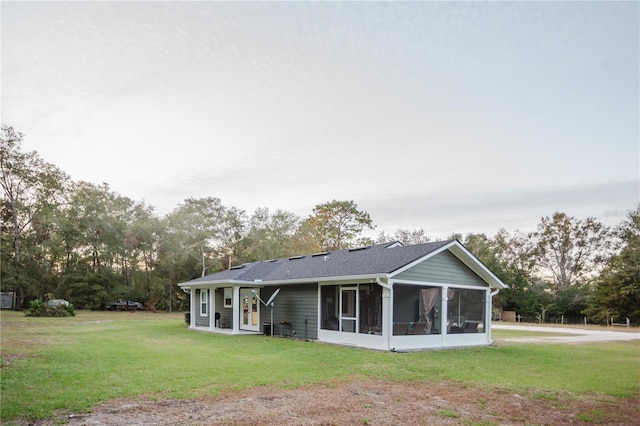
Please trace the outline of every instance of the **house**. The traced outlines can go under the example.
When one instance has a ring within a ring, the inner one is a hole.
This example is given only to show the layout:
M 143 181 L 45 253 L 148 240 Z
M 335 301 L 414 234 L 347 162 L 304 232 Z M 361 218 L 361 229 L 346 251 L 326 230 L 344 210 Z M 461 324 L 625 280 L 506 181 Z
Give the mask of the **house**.
M 491 326 L 492 296 L 506 285 L 456 239 L 405 246 L 398 242 L 242 264 L 227 270 L 179 284 L 183 291 L 190 293 L 190 329 L 230 334 L 269 333 L 338 344 L 383 350 L 414 350 L 483 345 L 491 345 Z

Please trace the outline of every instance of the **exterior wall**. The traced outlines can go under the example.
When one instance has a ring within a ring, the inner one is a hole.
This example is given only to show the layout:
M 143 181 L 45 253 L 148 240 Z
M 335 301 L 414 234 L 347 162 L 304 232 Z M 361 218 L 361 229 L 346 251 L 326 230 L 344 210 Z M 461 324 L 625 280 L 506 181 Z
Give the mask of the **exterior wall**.
M 281 286 L 279 294 L 275 297 L 273 310 L 274 328 L 274 333 L 277 334 L 281 331 L 290 333 L 295 330 L 294 337 L 305 339 L 317 339 L 318 319 L 318 284 L 301 284 L 299 285 L 291 285 Z M 262 306 L 260 312 L 261 330 L 264 323 L 270 322 L 271 308 L 267 306 Z M 278 287 L 266 287 L 261 289 L 260 296 L 262 300 L 266 302 Z M 290 330 L 281 325 L 281 321 L 286 321 L 291 324 Z
M 215 299 L 214 297 L 215 308 L 214 313 L 217 312 L 221 315 L 219 327 L 225 326 L 228 328 L 232 328 L 233 309 L 232 307 L 224 308 L 224 288 L 218 288 L 214 290 L 215 292 Z
M 196 289 L 195 300 L 195 327 L 209 327 L 209 320 L 210 316 L 209 315 L 211 309 L 210 302 L 207 307 L 207 311 L 208 311 L 206 316 L 202 316 L 200 313 L 200 305 L 201 289 Z
M 395 281 L 406 280 L 428 282 L 454 284 L 472 286 L 487 287 L 487 283 L 479 277 L 454 255 L 446 250 L 403 272 L 393 277 Z

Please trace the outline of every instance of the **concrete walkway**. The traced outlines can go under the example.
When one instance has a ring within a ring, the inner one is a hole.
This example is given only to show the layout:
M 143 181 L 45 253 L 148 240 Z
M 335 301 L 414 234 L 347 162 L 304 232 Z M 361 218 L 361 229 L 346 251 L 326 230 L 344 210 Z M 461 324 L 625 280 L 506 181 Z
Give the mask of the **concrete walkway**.
M 640 332 L 634 332 L 610 330 L 603 330 L 560 327 L 531 326 L 505 323 L 492 323 L 492 329 L 503 329 L 565 334 L 572 334 L 569 336 L 538 336 L 505 338 L 500 340 L 509 342 L 556 343 L 575 343 L 592 342 L 619 341 L 640 340 Z

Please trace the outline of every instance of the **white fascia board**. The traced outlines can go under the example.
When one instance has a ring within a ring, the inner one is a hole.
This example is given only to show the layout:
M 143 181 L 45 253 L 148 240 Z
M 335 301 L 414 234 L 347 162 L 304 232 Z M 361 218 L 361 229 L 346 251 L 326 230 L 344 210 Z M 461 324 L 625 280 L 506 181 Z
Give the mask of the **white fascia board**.
M 459 289 L 464 289 L 482 291 L 487 291 L 492 288 L 488 286 L 476 286 L 470 285 L 454 284 L 443 282 L 438 282 L 420 281 L 401 279 L 394 280 L 394 284 L 411 285 L 419 286 L 440 287 L 445 287 Z
M 214 285 L 225 286 L 237 284 L 241 284 L 254 283 L 249 281 L 229 280 L 218 280 L 206 281 L 202 280 L 197 282 L 185 282 L 176 284 L 180 287 L 184 287 L 189 288 L 194 287 L 209 286 Z
M 379 274 L 372 274 L 323 277 L 313 277 L 297 279 L 279 280 L 264 280 L 260 282 L 253 281 L 231 280 L 197 281 L 197 283 L 187 282 L 177 284 L 182 288 L 192 288 L 207 286 L 218 286 L 223 287 L 233 285 L 238 285 L 256 287 L 261 287 L 275 285 L 302 284 L 336 282 L 355 281 L 362 281 L 366 280 L 374 281 L 377 279 L 386 279 L 390 276 L 384 272 Z
M 280 280 L 264 280 L 260 282 L 250 281 L 231 280 L 221 281 L 200 281 L 196 283 L 180 283 L 179 286 L 184 287 L 195 287 L 216 285 L 221 286 L 238 285 L 256 287 L 260 287 L 276 285 L 301 284 L 336 282 L 355 281 L 371 281 L 375 282 L 376 279 L 386 279 L 390 276 L 384 272 L 379 274 L 373 274 L 321 277 L 313 277 L 296 279 Z

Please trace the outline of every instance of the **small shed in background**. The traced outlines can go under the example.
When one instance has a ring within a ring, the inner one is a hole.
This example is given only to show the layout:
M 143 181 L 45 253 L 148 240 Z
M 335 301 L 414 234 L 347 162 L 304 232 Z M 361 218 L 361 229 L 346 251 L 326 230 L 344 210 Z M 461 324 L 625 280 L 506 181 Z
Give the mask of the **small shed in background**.
M 0 309 L 15 309 L 16 303 L 16 293 L 14 292 L 0 292 Z

